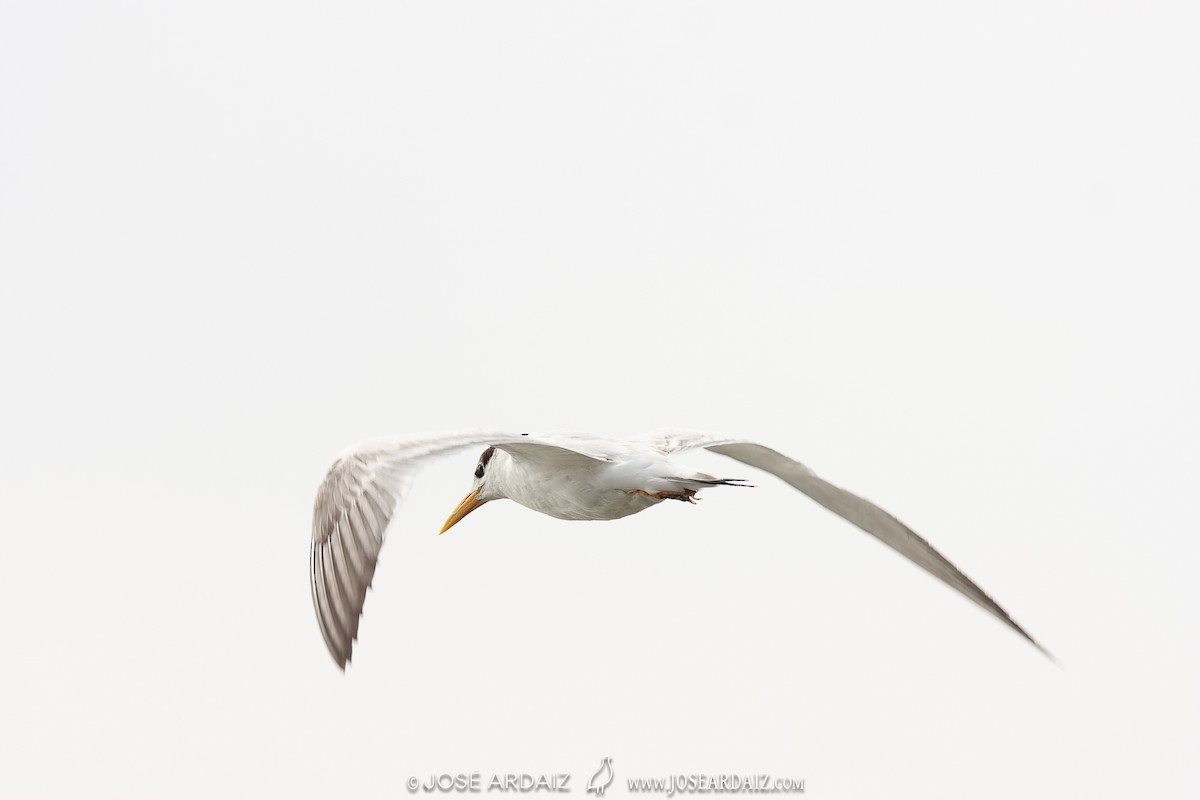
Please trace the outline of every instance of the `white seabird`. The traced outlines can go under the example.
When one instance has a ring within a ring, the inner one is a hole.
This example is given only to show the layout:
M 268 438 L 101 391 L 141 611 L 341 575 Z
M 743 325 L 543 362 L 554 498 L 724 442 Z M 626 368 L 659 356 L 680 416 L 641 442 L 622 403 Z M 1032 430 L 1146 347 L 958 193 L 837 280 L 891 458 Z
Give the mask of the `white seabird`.
M 694 503 L 698 491 L 714 486 L 745 486 L 745 481 L 715 477 L 675 462 L 675 455 L 701 447 L 771 473 L 873 536 L 975 602 L 1046 654 L 1050 655 L 990 597 L 924 539 L 876 505 L 822 479 L 804 465 L 768 447 L 734 437 L 694 431 L 659 431 L 623 441 L 582 433 L 517 434 L 482 430 L 463 430 L 375 440 L 352 446 L 332 465 L 318 491 L 315 505 L 310 556 L 311 590 L 318 623 L 331 655 L 341 669 L 350 660 L 366 595 L 393 512 L 406 495 L 416 474 L 433 459 L 469 448 L 486 446 L 477 464 L 471 489 L 446 520 L 442 533 L 487 502 L 509 498 L 533 510 L 566 520 L 609 520 L 631 515 L 669 499 Z

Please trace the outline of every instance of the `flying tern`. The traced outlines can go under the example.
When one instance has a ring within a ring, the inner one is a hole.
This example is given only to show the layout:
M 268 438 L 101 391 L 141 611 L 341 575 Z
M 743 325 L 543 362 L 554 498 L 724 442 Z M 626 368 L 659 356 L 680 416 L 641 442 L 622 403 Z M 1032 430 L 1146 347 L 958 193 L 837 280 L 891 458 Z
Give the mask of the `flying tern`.
M 874 504 L 817 476 L 808 467 L 766 446 L 735 437 L 687 430 L 659 431 L 625 440 L 580 433 L 517 434 L 484 430 L 462 430 L 374 440 L 351 446 L 333 463 L 318 491 L 315 503 L 310 556 L 311 591 L 319 627 L 333 659 L 343 669 L 350 660 L 367 591 L 370 587 L 386 532 L 397 507 L 408 493 L 415 475 L 434 459 L 467 449 L 485 447 L 475 467 L 471 489 L 450 515 L 440 533 L 446 532 L 473 511 L 492 500 L 511 499 L 535 511 L 565 520 L 611 520 L 634 514 L 668 499 L 694 503 L 698 491 L 717 486 L 747 486 L 744 480 L 715 477 L 676 462 L 675 456 L 701 447 L 772 474 L 876 538 L 975 602 L 1047 655 L 1051 655 L 981 589 L 918 534 Z

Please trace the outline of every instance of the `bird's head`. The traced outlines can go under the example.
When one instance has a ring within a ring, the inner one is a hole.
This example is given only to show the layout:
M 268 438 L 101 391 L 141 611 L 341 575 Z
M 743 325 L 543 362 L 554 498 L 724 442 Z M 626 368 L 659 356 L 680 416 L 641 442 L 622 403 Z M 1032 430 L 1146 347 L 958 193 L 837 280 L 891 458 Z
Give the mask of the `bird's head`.
M 474 471 L 474 476 L 470 491 L 456 507 L 445 523 L 439 534 L 444 533 L 473 511 L 491 500 L 502 496 L 490 492 L 488 484 L 488 468 L 496 451 L 496 447 L 488 447 L 481 455 Z

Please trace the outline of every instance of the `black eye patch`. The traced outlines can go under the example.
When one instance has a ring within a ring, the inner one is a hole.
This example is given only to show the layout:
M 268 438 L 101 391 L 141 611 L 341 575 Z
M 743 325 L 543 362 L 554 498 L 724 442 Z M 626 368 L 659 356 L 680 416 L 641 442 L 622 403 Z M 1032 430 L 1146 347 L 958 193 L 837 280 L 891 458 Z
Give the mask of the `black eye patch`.
M 483 476 L 487 465 L 493 456 L 495 451 L 495 447 L 488 447 L 481 455 L 478 465 L 474 474 L 477 479 L 481 479 Z

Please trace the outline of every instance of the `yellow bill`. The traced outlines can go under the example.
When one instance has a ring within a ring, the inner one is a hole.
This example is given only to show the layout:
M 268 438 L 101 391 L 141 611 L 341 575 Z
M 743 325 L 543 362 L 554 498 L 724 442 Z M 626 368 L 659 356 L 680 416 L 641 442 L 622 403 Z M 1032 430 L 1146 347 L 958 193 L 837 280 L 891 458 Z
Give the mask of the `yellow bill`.
M 460 502 L 446 521 L 439 534 L 444 533 L 455 525 L 473 511 L 487 502 L 479 500 L 480 488 L 477 488 L 470 493 Z

